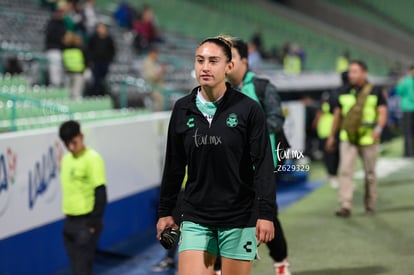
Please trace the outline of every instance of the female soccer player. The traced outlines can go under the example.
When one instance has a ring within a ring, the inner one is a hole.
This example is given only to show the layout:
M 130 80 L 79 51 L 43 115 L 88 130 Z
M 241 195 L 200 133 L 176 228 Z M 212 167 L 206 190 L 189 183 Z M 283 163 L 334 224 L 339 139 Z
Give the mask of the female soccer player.
M 238 275 L 250 274 L 252 263 L 256 254 L 257 246 L 274 238 L 273 218 L 275 214 L 275 189 L 272 158 L 265 116 L 259 105 L 248 97 L 233 89 L 225 81 L 227 75 L 233 68 L 230 39 L 220 36 L 207 39 L 200 43 L 195 55 L 195 73 L 200 86 L 195 88 L 189 95 L 177 101 L 170 119 L 165 166 L 161 187 L 158 222 L 157 227 L 158 239 L 166 228 L 178 228 L 172 216 L 172 212 L 185 174 L 185 167 L 188 166 L 188 177 L 181 205 L 181 242 L 179 246 L 179 275 L 198 275 L 211 274 L 216 257 L 221 256 L 223 274 Z

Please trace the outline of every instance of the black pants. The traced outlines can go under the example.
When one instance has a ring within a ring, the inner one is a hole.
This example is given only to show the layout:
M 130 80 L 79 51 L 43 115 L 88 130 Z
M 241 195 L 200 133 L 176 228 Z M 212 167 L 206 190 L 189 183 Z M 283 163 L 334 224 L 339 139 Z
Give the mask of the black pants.
M 104 63 L 95 63 L 93 66 L 92 70 L 94 82 L 94 86 L 92 92 L 88 95 L 95 96 L 101 96 L 105 95 L 108 91 L 106 91 L 106 77 L 109 71 L 109 63 L 102 62 Z
M 320 142 L 320 148 L 323 152 L 323 161 L 329 175 L 330 176 L 336 176 L 337 174 L 338 169 L 339 165 L 339 147 L 337 141 L 336 143 L 333 151 L 326 151 L 325 148 L 326 143 L 327 139 L 321 139 Z
M 404 137 L 404 157 L 413 157 L 414 155 L 414 112 L 403 112 L 402 125 L 402 130 Z
M 274 221 L 275 232 L 275 236 L 273 240 L 265 244 L 268 246 L 269 250 L 269 254 L 274 261 L 276 262 L 280 262 L 287 258 L 288 254 L 287 248 L 287 244 L 283 229 L 282 228 L 281 224 L 277 216 L 275 216 Z
M 83 216 L 81 217 L 67 217 L 65 221 L 63 231 L 64 243 L 70 262 L 72 270 L 74 275 L 93 275 L 93 261 L 100 234 L 102 231 L 102 221 L 92 223 L 88 217 Z

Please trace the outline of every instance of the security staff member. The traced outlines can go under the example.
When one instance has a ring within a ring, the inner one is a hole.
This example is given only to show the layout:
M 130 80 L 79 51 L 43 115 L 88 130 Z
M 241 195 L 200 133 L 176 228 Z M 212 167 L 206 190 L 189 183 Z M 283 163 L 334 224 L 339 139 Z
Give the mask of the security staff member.
M 63 212 L 66 216 L 63 233 L 65 247 L 70 261 L 74 275 L 88 275 L 93 274 L 93 260 L 99 237 L 102 230 L 102 221 L 105 207 L 107 202 L 105 185 L 106 181 L 104 162 L 100 155 L 92 149 L 84 146 L 84 137 L 80 129 L 80 124 L 75 121 L 67 121 L 60 126 L 59 134 L 61 139 L 69 151 L 62 159 L 61 164 L 61 175 Z
M 345 52 L 337 57 L 336 64 L 336 72 L 342 74 L 342 73 L 347 71 L 349 66 L 349 62 L 350 58 L 349 57 L 350 55 L 348 51 L 345 51 Z
M 317 131 L 318 137 L 320 141 L 320 148 L 323 152 L 323 161 L 328 173 L 330 183 L 333 189 L 338 189 L 339 185 L 337 177 L 339 165 L 339 144 L 337 140 L 338 134 L 335 140 L 334 146 L 327 151 L 326 144 L 329 136 L 330 136 L 334 120 L 334 111 L 336 104 L 337 97 L 338 93 L 344 90 L 349 89 L 349 82 L 348 71 L 346 71 L 341 73 L 342 85 L 338 89 L 322 94 L 322 101 L 321 108 L 316 115 L 313 124 Z
M 274 238 L 273 218 L 275 211 L 275 189 L 272 158 L 265 116 L 259 105 L 250 98 L 235 90 L 225 82 L 226 76 L 233 67 L 231 48 L 231 41 L 223 37 L 213 37 L 203 41 L 197 49 L 195 59 L 195 72 L 200 86 L 195 88 L 189 95 L 177 101 L 172 113 L 168 133 L 166 159 L 160 194 L 159 219 L 157 226 L 158 238 L 164 229 L 176 226 L 172 214 L 185 172 L 186 165 L 188 165 L 188 178 L 182 201 L 181 210 L 182 215 L 181 232 L 182 239 L 179 249 L 179 275 L 211 274 L 215 259 L 219 254 L 222 258 L 222 274 L 234 274 L 245 275 L 250 274 L 253 261 L 256 255 L 257 246 Z
M 327 171 L 328 172 L 329 182 L 334 189 L 338 188 L 337 173 L 338 168 L 339 164 L 339 150 L 336 144 L 334 150 L 326 150 L 325 148 L 327 140 L 331 132 L 332 125 L 334 120 L 331 95 L 328 93 L 324 93 L 322 96 L 322 101 L 320 109 L 316 115 L 314 123 L 320 143 L 320 148 L 323 152 L 323 161 Z
M 283 70 L 285 74 L 290 75 L 300 75 L 302 70 L 302 62 L 300 58 L 296 53 L 292 52 L 290 52 L 283 60 Z
M 69 89 L 71 99 L 75 100 L 79 100 L 82 98 L 85 80 L 83 74 L 86 68 L 86 56 L 82 48 L 82 39 L 80 36 L 70 32 L 65 34 L 64 39 L 65 48 L 63 51 L 63 61 L 64 67 L 66 71 L 68 80 L 67 83 L 68 91 Z
M 340 208 L 334 213 L 339 217 L 349 217 L 351 213 L 354 186 L 353 181 L 353 175 L 357 154 L 361 156 L 363 163 L 365 175 L 365 209 L 367 214 L 371 215 L 375 213 L 376 202 L 377 198 L 377 181 L 375 168 L 377 157 L 377 144 L 379 143 L 382 130 L 386 126 L 387 113 L 386 100 L 383 95 L 381 90 L 377 88 L 373 88 L 366 99 L 363 107 L 361 124 L 358 130 L 359 136 L 357 141 L 351 143 L 347 133 L 344 129 L 340 129 L 340 161 L 339 194 Z M 337 97 L 334 112 L 334 121 L 330 136 L 327 141 L 327 149 L 332 150 L 335 140 L 336 133 L 341 121 L 356 103 L 358 95 L 368 83 L 367 76 L 367 67 L 365 63 L 361 61 L 351 61 L 348 74 L 350 86 L 340 93 Z
M 278 163 L 277 150 L 277 143 L 283 134 L 284 117 L 281 105 L 281 101 L 275 86 L 268 81 L 263 79 L 258 79 L 254 73 L 249 71 L 248 54 L 248 48 L 245 42 L 239 39 L 233 38 L 233 43 L 232 54 L 234 66 L 233 70 L 228 74 L 228 79 L 231 84 L 239 89 L 244 94 L 248 96 L 260 104 L 263 108 L 265 112 L 268 130 L 269 130 L 274 166 L 276 167 Z M 270 251 L 270 256 L 273 258 L 275 271 L 277 275 L 290 275 L 287 250 L 287 244 L 281 224 L 276 213 L 274 218 L 275 234 L 275 238 L 266 244 Z M 259 85 L 259 81 L 264 83 Z
M 329 102 L 328 103 L 326 95 L 323 95 L 323 100 L 321 105 L 320 114 L 317 125 L 317 130 L 318 136 L 320 139 L 324 139 L 328 138 L 330 133 L 330 129 L 332 128 L 333 119 L 334 119 Z

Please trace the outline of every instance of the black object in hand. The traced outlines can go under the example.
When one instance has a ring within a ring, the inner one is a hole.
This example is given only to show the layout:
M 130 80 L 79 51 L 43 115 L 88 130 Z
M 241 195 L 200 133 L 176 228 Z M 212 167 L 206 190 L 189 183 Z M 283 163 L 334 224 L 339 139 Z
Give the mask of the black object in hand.
M 175 246 L 178 243 L 179 239 L 179 231 L 172 228 L 166 228 L 161 234 L 160 242 L 163 247 L 168 250 Z

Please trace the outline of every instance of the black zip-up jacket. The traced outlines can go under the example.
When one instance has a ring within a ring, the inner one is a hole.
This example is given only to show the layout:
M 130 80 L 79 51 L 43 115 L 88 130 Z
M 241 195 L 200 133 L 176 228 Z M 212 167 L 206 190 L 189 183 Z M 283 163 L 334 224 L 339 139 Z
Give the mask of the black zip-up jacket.
M 185 168 L 188 164 L 188 177 L 182 202 L 181 211 L 183 221 L 191 221 L 206 226 L 222 228 L 233 228 L 254 227 L 258 218 L 273 221 L 276 203 L 275 194 L 275 182 L 271 150 L 265 116 L 260 105 L 248 97 L 237 91 L 227 84 L 227 90 L 219 104 L 210 127 L 207 120 L 196 106 L 195 101 L 199 87 L 195 88 L 192 93 L 177 101 L 173 110 L 169 126 L 165 166 L 161 185 L 160 202 L 158 212 L 160 218 L 172 215 L 185 173 Z
M 97 34 L 96 33 L 89 39 L 88 46 L 89 60 L 95 63 L 110 63 L 114 60 L 116 53 L 115 43 L 113 39 L 109 34 L 105 37 L 101 37 Z
M 45 44 L 46 50 L 55 49 L 63 50 L 64 46 L 62 41 L 66 31 L 66 29 L 63 20 L 53 18 L 48 21 L 45 31 L 46 32 L 45 39 Z

